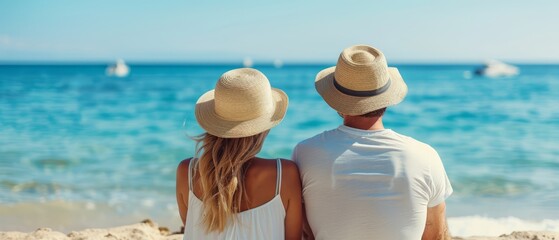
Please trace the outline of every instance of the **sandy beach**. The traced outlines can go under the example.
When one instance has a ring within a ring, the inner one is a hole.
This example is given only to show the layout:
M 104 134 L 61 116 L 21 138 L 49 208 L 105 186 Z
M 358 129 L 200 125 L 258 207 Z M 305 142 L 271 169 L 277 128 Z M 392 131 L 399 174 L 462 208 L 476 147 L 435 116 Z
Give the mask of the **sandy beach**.
M 40 228 L 30 233 L 8 231 L 6 232 L 0 232 L 0 239 L 7 240 L 16 240 L 23 239 L 28 240 L 37 239 L 60 240 L 110 239 L 131 240 L 180 240 L 183 236 L 180 232 L 171 230 L 161 226 L 148 219 L 136 224 L 109 228 L 87 229 L 79 231 L 73 231 L 67 234 L 55 231 L 49 228 Z M 465 237 L 453 237 L 454 240 L 519 240 L 523 239 L 530 240 L 555 240 L 559 239 L 559 232 L 535 231 L 519 231 L 501 235 L 498 237 L 485 237 L 481 236 Z
M 182 234 L 170 231 L 167 227 L 162 227 L 150 220 L 145 220 L 136 224 L 135 224 L 110 228 L 86 229 L 81 231 L 73 231 L 67 234 L 55 231 L 49 228 L 40 228 L 31 233 L 15 232 L 0 232 L 0 239 L 6 240 L 25 239 L 27 240 L 32 239 L 67 240 L 72 239 L 103 239 L 152 240 L 178 240 L 183 238 Z

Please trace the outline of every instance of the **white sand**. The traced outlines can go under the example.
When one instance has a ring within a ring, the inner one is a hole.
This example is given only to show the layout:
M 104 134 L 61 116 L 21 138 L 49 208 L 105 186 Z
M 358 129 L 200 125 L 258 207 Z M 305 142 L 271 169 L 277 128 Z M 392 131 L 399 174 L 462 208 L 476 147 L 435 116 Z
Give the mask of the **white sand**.
M 113 228 L 97 229 L 88 229 L 81 231 L 74 231 L 67 234 L 54 231 L 48 228 L 40 228 L 35 231 L 30 233 L 14 232 L 0 232 L 0 239 L 5 240 L 13 240 L 20 239 L 31 240 L 35 239 L 56 240 L 84 240 L 103 239 L 136 240 L 182 240 L 182 234 L 171 234 L 168 229 L 160 227 L 156 224 L 149 220 L 146 220 L 141 223 Z
M 48 228 L 40 228 L 35 231 L 30 233 L 16 232 L 0 232 L 0 239 L 5 240 L 13 240 L 20 239 L 31 240 L 35 239 L 56 240 L 86 240 L 90 239 L 133 240 L 182 240 L 182 234 L 172 234 L 168 229 L 161 227 L 149 220 L 146 220 L 141 223 L 113 228 L 95 229 L 88 229 L 81 231 L 74 231 L 67 234 L 54 231 Z M 470 237 L 466 238 L 454 237 L 453 240 L 519 240 L 523 239 L 528 240 L 559 240 L 559 232 L 531 231 L 522 231 L 502 235 L 499 237 Z
M 454 237 L 453 240 L 559 240 L 559 232 L 532 231 L 522 231 L 518 232 L 514 232 L 510 234 L 505 234 L 498 237 L 470 237 L 466 238 Z

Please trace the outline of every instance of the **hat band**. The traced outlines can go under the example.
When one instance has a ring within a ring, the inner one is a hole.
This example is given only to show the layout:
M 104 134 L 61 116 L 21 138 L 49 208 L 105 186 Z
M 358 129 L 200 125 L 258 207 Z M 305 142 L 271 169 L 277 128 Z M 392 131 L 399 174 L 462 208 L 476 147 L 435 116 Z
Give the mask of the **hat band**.
M 370 97 L 378 95 L 383 93 L 388 90 L 391 84 L 391 82 L 390 78 L 389 78 L 384 86 L 380 88 L 374 90 L 364 91 L 358 91 L 350 89 L 344 87 L 339 84 L 338 83 L 334 77 L 333 82 L 333 83 L 336 89 L 343 93 L 347 95 L 358 97 Z

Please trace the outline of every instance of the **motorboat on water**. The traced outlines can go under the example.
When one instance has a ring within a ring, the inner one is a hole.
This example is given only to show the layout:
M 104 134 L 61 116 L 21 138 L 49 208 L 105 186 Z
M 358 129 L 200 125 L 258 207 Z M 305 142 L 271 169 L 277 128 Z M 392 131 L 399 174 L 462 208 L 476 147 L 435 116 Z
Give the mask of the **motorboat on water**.
M 106 73 L 108 76 L 125 77 L 129 74 L 130 70 L 129 66 L 127 65 L 126 64 L 123 59 L 118 59 L 115 64 L 108 66 L 106 70 Z
M 480 76 L 484 76 L 492 78 L 503 77 L 508 77 L 515 76 L 519 74 L 519 69 L 513 65 L 507 64 L 503 62 L 495 60 L 488 60 L 483 66 L 475 70 L 475 74 Z

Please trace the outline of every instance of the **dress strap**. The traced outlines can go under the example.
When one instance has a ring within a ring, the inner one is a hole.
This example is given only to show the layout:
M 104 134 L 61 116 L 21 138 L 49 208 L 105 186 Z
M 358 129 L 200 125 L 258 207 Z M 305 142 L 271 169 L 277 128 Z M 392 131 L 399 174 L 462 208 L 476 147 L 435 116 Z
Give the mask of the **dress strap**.
M 282 173 L 282 168 L 281 159 L 278 158 L 277 161 L 277 176 L 276 189 L 276 193 L 275 191 L 276 196 L 280 194 L 281 187 Z
M 192 169 L 194 164 L 195 164 L 195 159 L 193 158 L 190 162 L 189 164 L 188 175 L 189 190 L 192 191 L 193 191 L 193 187 L 192 178 L 193 173 Z

